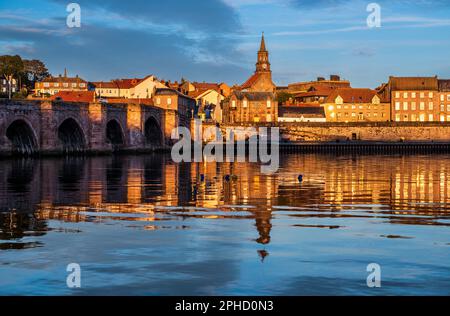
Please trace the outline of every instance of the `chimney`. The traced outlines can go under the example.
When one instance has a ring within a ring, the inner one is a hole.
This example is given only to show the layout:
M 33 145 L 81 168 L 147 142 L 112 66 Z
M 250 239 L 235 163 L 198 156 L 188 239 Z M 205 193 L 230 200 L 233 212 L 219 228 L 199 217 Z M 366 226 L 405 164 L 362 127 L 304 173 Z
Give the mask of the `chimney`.
M 330 75 L 330 80 L 333 81 L 340 81 L 340 76 L 338 75 Z
M 317 77 L 317 81 L 323 81 L 326 79 L 323 77 Z
M 64 72 L 64 78 L 67 78 L 67 70 L 65 67 Z

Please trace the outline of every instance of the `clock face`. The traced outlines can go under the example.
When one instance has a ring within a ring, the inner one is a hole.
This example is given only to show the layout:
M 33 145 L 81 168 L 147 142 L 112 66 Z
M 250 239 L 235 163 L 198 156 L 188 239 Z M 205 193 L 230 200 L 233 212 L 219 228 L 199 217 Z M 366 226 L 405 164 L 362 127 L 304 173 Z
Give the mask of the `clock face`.
M 265 69 L 267 68 L 267 64 L 263 64 L 262 68 L 263 66 L 263 69 Z

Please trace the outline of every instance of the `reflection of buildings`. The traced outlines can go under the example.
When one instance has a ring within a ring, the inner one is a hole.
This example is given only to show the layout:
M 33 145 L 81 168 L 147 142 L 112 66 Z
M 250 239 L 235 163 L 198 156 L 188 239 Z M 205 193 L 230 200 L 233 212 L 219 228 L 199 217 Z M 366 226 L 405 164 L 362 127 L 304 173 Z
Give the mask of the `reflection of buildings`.
M 8 213 L 0 213 L 0 239 L 21 238 L 29 232 L 45 233 L 48 219 L 76 222 L 100 220 L 86 212 L 118 213 L 114 220 L 153 221 L 165 216 L 165 210 L 154 211 L 158 207 L 178 206 L 204 208 L 202 212 L 170 211 L 174 218 L 186 217 L 216 219 L 232 218 L 254 220 L 258 235 L 256 242 L 263 244 L 269 244 L 272 227 L 273 206 L 286 206 L 303 207 L 310 212 L 319 212 L 313 215 L 296 211 L 299 216 L 320 216 L 321 211 L 332 211 L 333 217 L 354 216 L 341 210 L 368 210 L 373 214 L 384 213 L 393 221 L 417 224 L 418 218 L 397 216 L 406 214 L 432 216 L 447 214 L 449 199 L 449 177 L 450 163 L 446 156 L 361 156 L 289 155 L 282 157 L 280 173 L 273 175 L 261 175 L 259 165 L 246 163 L 195 163 L 173 164 L 169 157 L 158 155 L 144 156 L 125 156 L 109 157 L 3 161 L 0 173 L 0 210 Z M 305 180 L 301 185 L 296 181 L 299 172 L 305 175 Z M 133 213 L 141 213 L 145 217 L 133 217 Z

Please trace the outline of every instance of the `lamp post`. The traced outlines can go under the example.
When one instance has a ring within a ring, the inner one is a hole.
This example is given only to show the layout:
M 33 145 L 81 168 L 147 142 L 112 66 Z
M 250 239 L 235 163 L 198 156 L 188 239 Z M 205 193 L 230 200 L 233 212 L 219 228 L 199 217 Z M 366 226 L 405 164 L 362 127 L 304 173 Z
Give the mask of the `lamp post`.
M 12 75 L 9 75 L 8 78 L 8 82 L 9 92 L 8 97 L 10 101 L 11 98 L 11 89 L 12 89 L 11 85 L 12 79 Z

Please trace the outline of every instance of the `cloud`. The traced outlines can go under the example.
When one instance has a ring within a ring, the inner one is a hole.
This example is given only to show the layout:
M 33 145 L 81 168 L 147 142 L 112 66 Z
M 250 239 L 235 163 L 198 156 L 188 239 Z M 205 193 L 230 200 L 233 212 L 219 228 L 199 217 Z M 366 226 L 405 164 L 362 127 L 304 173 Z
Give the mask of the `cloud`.
M 65 17 L 50 18 L 46 17 L 45 22 L 9 12 L 7 24 L 0 22 L 0 37 L 8 46 L 8 51 L 43 60 L 55 74 L 68 67 L 72 74 L 78 73 L 88 80 L 103 80 L 121 77 L 143 76 L 151 73 L 165 79 L 178 79 L 183 76 L 193 80 L 233 81 L 243 79 L 237 74 L 246 72 L 238 65 L 242 57 L 237 48 L 240 29 L 240 23 L 233 8 L 218 0 L 200 1 L 179 1 L 169 0 L 156 4 L 152 1 L 136 1 L 131 5 L 123 1 L 93 2 L 81 0 L 82 18 L 82 28 L 66 28 Z M 27 43 L 25 51 L 21 46 L 10 44 L 14 42 Z M 64 1 L 51 0 L 57 4 Z
M 240 22 L 237 12 L 230 6 L 220 0 L 191 0 L 187 1 L 173 0 L 155 1 L 157 0 L 135 0 L 131 3 L 127 1 L 119 0 L 98 1 L 86 0 L 77 0 L 77 3 L 81 5 L 81 10 L 102 10 L 116 14 L 135 23 L 146 21 L 156 24 L 167 25 L 181 25 L 195 31 L 215 32 L 219 33 L 234 32 L 240 29 Z M 51 0 L 62 5 L 67 5 L 67 1 L 63 0 Z

